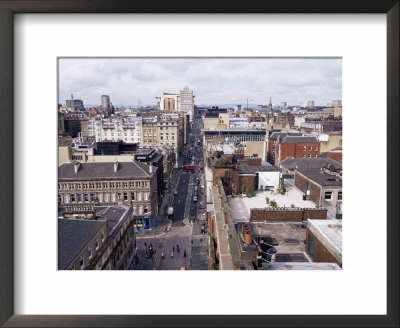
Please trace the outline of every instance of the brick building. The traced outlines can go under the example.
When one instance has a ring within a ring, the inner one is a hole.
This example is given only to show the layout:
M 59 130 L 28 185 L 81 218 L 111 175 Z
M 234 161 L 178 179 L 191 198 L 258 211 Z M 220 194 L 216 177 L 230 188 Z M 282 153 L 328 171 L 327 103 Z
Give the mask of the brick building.
M 278 136 L 277 145 L 274 165 L 279 166 L 280 162 L 288 158 L 319 158 L 320 153 L 319 142 L 316 137 L 306 136 L 292 136 L 288 135 L 281 140 Z
M 306 241 L 306 252 L 314 262 L 321 262 L 336 263 L 342 268 L 342 221 L 338 220 L 307 220 Z
M 324 169 L 299 169 L 295 170 L 295 186 L 305 194 L 306 198 L 311 200 L 318 206 L 338 206 L 342 201 L 342 185 L 341 170 L 337 169 L 331 165 L 328 164 Z
M 290 132 L 285 132 L 273 131 L 268 137 L 268 133 L 267 136 L 266 143 L 267 141 L 266 149 L 267 147 L 266 154 L 266 161 L 267 161 L 272 164 L 275 165 L 275 160 L 279 146 L 279 142 L 284 138 L 289 135 L 290 136 L 302 136 L 302 133 L 289 131 Z

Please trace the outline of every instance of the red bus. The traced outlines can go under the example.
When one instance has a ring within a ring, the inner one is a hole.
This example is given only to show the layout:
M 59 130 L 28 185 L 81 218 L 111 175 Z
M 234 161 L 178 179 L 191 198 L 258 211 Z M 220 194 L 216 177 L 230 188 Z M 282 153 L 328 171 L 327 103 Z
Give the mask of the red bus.
M 183 165 L 182 170 L 192 171 L 195 170 L 195 166 L 193 165 Z

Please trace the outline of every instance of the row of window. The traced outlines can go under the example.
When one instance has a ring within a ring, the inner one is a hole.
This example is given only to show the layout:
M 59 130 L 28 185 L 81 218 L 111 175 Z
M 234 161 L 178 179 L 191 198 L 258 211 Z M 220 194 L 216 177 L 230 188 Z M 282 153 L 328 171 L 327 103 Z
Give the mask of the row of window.
M 96 182 L 74 183 L 58 183 L 58 190 L 70 190 L 91 189 L 112 189 L 119 188 L 117 189 L 126 188 L 145 188 L 149 186 L 149 181 L 125 181 L 121 182 Z
M 104 202 L 117 202 L 117 200 L 132 201 L 149 201 L 149 194 L 146 192 L 120 192 L 118 193 L 100 193 L 94 194 L 96 193 L 62 194 L 58 194 L 58 199 L 59 203 L 63 203 L 67 204 L 72 203 L 86 203 L 93 202 L 97 200 L 101 203 Z
M 79 263 L 79 269 L 84 270 L 87 265 L 85 262 L 85 252 L 83 252 L 80 254 Z M 87 257 L 89 261 L 89 263 L 93 256 L 92 244 L 89 244 L 87 248 Z M 100 244 L 98 238 L 96 238 L 95 241 L 95 251 L 98 251 L 100 246 Z M 106 231 L 102 230 L 101 237 L 101 242 L 103 243 L 105 240 L 105 232 Z M 72 270 L 76 270 L 75 263 L 69 268 Z

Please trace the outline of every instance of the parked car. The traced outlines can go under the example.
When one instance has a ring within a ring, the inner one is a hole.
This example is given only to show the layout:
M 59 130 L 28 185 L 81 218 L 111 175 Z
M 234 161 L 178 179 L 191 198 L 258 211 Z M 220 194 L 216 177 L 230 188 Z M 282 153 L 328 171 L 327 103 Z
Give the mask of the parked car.
M 196 195 L 193 197 L 193 202 L 197 202 L 198 199 Z

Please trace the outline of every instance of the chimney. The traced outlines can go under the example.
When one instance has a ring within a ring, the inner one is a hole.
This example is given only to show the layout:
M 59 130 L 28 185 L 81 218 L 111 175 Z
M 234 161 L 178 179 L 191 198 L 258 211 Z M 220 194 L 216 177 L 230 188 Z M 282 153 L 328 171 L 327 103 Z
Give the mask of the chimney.
M 118 161 L 115 161 L 114 164 L 114 172 L 117 172 L 118 170 Z
M 75 162 L 74 165 L 74 172 L 77 173 L 78 173 L 80 164 L 79 162 Z
M 151 174 L 153 171 L 153 163 L 150 163 L 149 168 L 149 173 Z

